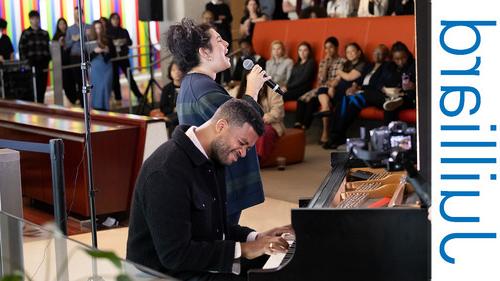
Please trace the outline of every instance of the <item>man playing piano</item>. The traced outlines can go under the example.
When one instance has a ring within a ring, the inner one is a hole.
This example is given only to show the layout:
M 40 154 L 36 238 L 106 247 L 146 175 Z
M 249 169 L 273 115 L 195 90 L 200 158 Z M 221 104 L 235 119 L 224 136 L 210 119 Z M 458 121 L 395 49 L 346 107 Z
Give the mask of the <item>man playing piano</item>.
M 134 192 L 130 220 L 127 247 L 127 259 L 183 280 L 246 280 L 245 271 L 258 265 L 256 261 L 262 262 L 265 254 L 283 253 L 287 251 L 288 243 L 280 235 L 292 231 L 290 226 L 278 227 L 262 233 L 258 233 L 247 227 L 227 224 L 226 213 L 226 200 L 224 167 L 245 156 L 248 149 L 253 146 L 264 130 L 263 122 L 259 113 L 247 102 L 243 100 L 232 99 L 219 107 L 213 117 L 199 127 L 184 125 L 179 126 L 173 133 L 172 139 L 160 146 L 145 162 L 140 172 Z

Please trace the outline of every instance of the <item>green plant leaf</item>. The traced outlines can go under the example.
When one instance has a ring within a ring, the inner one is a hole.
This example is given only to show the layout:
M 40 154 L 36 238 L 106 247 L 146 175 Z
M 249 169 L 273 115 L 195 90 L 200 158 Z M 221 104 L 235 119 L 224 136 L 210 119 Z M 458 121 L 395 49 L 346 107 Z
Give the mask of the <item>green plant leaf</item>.
M 109 251 L 105 251 L 90 249 L 85 249 L 86 252 L 91 256 L 95 258 L 100 258 L 109 260 L 111 262 L 119 269 L 121 268 L 121 261 L 119 257 L 113 252 Z
M 18 273 L 13 273 L 15 274 L 4 275 L 0 280 L 3 281 L 21 281 L 23 280 L 23 276 Z
M 118 281 L 131 281 L 130 277 L 128 275 L 124 274 L 121 274 L 117 276 L 116 279 Z

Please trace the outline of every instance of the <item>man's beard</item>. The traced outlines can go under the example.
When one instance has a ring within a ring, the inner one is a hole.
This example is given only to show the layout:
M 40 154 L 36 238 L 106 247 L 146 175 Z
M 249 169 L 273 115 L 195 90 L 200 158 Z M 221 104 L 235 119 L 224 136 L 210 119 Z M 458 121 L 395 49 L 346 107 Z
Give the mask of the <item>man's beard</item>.
M 221 139 L 223 138 L 218 137 L 212 142 L 211 147 L 211 153 L 210 158 L 215 161 L 222 165 L 223 165 L 227 166 L 233 164 L 228 159 L 231 152 L 231 150 L 228 145 L 225 144 L 224 140 Z

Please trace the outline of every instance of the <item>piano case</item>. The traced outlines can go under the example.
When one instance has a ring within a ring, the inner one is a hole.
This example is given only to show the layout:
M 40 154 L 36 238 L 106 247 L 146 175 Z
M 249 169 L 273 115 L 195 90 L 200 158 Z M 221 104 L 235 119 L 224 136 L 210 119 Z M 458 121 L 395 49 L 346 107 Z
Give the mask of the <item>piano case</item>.
M 355 281 L 373 280 L 388 281 L 415 281 L 430 280 L 430 224 L 427 218 L 427 209 L 421 208 L 402 207 L 365 209 L 346 209 L 330 208 L 330 202 L 344 180 L 348 167 L 349 160 L 346 153 L 338 153 L 334 160 L 334 165 L 307 208 L 292 209 L 292 224 L 296 232 L 295 251 L 289 260 L 284 260 L 278 268 L 265 270 L 252 270 L 248 272 L 248 280 L 310 280 L 319 281 L 324 280 Z

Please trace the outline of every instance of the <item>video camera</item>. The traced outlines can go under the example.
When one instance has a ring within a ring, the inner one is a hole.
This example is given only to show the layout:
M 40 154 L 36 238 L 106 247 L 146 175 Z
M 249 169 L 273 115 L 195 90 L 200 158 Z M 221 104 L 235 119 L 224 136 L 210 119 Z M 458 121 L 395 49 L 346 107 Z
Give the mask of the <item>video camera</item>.
M 429 183 L 421 176 L 415 166 L 417 158 L 416 128 L 408 127 L 405 122 L 397 121 L 393 121 L 388 126 L 384 126 L 371 130 L 369 136 L 366 135 L 366 130 L 362 127 L 360 138 L 353 138 L 347 139 L 347 151 L 350 155 L 363 161 L 370 167 L 385 167 L 386 170 L 393 171 L 405 170 L 408 175 L 408 180 L 415 189 L 422 202 L 422 207 L 430 206 L 431 202 L 427 193 L 430 189 Z
M 366 135 L 366 129 L 361 128 L 361 138 L 353 138 L 347 139 L 347 151 L 359 159 L 364 161 L 369 167 L 384 167 L 389 171 L 395 171 L 404 169 L 404 161 L 416 162 L 416 129 L 413 127 L 408 127 L 405 122 L 397 121 L 393 121 L 388 126 L 384 126 L 371 130 L 369 136 Z

